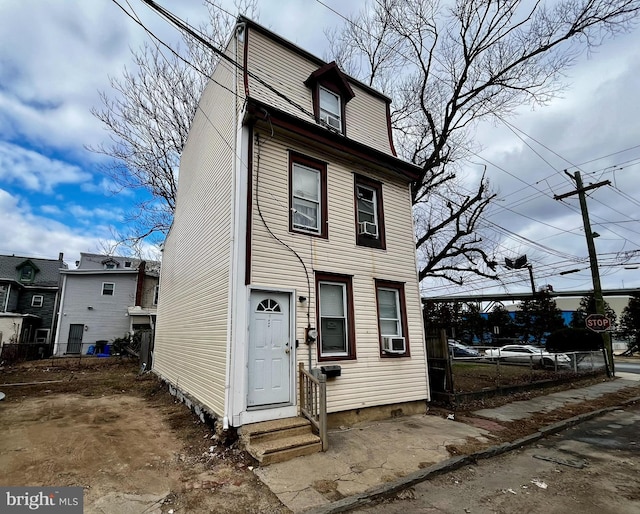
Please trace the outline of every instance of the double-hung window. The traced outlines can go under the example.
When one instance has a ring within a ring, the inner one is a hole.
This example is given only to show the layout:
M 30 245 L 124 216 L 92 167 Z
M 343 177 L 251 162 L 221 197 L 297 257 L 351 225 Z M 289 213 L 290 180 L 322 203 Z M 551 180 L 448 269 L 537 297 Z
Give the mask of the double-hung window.
M 326 164 L 291 152 L 290 157 L 290 231 L 302 232 L 327 238 L 327 204 L 326 181 Z
M 382 336 L 395 337 L 402 337 L 403 335 L 400 312 L 399 291 L 396 289 L 378 287 L 378 299 L 379 317 L 380 331 Z
M 319 87 L 320 120 L 328 126 L 342 132 L 342 109 L 340 96 L 333 92 L 323 87 Z
M 42 307 L 43 305 L 43 296 L 41 295 L 33 295 L 32 298 L 31 306 L 34 307 Z
M 361 246 L 365 246 L 383 249 L 386 247 L 382 203 L 382 187 L 381 183 L 360 175 L 355 175 L 355 197 L 354 202 L 355 208 L 356 230 L 356 243 Z
M 379 280 L 376 280 L 376 292 L 378 321 L 381 349 L 382 356 L 409 356 L 408 324 L 406 314 L 406 309 L 404 287 L 403 283 Z
M 112 296 L 114 295 L 115 287 L 115 283 L 103 283 L 102 286 L 102 295 L 105 296 Z
M 355 358 L 355 339 L 353 317 L 353 295 L 351 277 L 340 275 L 316 274 L 316 279 L 318 323 L 318 337 L 319 359 L 324 360 L 349 359 Z

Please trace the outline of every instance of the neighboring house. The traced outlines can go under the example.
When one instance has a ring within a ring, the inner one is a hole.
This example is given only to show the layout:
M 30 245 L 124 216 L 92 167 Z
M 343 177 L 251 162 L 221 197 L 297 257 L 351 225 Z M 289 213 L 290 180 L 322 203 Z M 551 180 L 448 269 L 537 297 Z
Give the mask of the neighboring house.
M 335 366 L 327 385 L 328 410 L 333 422 L 424 411 L 429 395 L 426 357 L 415 253 L 410 182 L 418 177 L 419 169 L 397 158 L 392 144 L 388 98 L 343 73 L 334 63 L 326 63 L 242 16 L 226 49 L 227 56 L 241 65 L 238 69 L 222 59 L 201 98 L 181 160 L 175 220 L 164 245 L 153 371 L 228 427 L 299 415 L 297 364 L 312 368 Z
M 62 295 L 59 314 L 60 321 L 55 339 L 54 355 L 85 354 L 91 346 L 102 345 L 138 330 L 152 330 L 155 324 L 158 287 L 159 263 L 124 257 L 82 253 L 76 269 L 63 271 Z
M 60 272 L 67 268 L 61 252 L 57 260 L 10 255 L 0 255 L 0 345 L 8 343 L 37 343 L 48 349 L 53 337 L 56 325 L 56 316 L 59 298 Z

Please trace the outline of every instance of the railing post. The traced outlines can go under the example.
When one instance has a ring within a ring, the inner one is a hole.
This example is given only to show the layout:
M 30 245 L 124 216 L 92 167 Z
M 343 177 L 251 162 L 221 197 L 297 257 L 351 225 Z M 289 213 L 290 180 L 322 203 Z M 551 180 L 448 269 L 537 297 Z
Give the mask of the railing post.
M 319 376 L 319 414 L 320 436 L 322 444 L 322 451 L 326 451 L 328 448 L 327 417 L 326 392 L 326 376 L 323 372 Z

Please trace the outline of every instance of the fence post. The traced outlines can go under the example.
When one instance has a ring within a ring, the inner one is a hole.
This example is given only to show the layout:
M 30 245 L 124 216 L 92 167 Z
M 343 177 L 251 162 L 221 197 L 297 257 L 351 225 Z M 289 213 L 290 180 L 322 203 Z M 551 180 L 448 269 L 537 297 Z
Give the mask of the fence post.
M 319 377 L 320 386 L 319 389 L 319 412 L 320 436 L 322 444 L 322 451 L 326 451 L 328 447 L 327 413 L 326 399 L 326 375 L 320 372 Z
M 576 374 L 578 373 L 577 360 L 577 352 L 574 352 L 573 355 L 573 361 L 574 373 Z

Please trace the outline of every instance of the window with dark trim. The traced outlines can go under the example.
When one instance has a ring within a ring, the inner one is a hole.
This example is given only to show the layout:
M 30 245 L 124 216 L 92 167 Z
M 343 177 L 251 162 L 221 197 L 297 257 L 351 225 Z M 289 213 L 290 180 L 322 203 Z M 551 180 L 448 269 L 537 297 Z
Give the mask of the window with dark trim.
M 316 282 L 318 342 L 318 357 L 320 361 L 356 359 L 355 347 L 355 335 L 352 276 L 316 273 Z
M 103 283 L 102 286 L 102 295 L 105 296 L 113 296 L 115 291 L 115 283 Z
M 325 65 L 313 72 L 307 79 L 304 84 L 311 88 L 314 114 L 316 121 L 333 131 L 346 135 L 346 124 L 345 119 L 346 105 L 355 95 L 346 77 L 339 69 L 336 63 L 332 62 Z
M 386 249 L 383 205 L 382 192 L 382 183 L 357 174 L 355 174 L 354 195 L 354 202 L 356 226 L 356 244 L 373 248 Z
M 326 238 L 328 237 L 327 222 L 327 168 L 325 163 L 290 151 L 289 166 L 290 209 L 289 230 Z
M 20 271 L 20 281 L 23 282 L 33 282 L 35 274 L 35 271 L 33 267 L 29 266 L 24 266 Z
M 42 307 L 43 305 L 43 296 L 41 295 L 33 295 L 32 297 L 32 301 L 31 306 L 34 307 Z
M 343 111 L 341 96 L 326 88 L 319 86 L 319 118 L 322 123 L 342 133 L 342 127 Z
M 410 356 L 410 353 L 404 284 L 399 282 L 395 282 L 375 279 L 379 339 L 381 356 L 386 357 L 403 357 Z M 404 351 L 386 351 L 384 342 L 385 338 L 397 339 L 404 338 Z
M 154 287 L 153 304 L 153 305 L 157 305 L 158 304 L 159 294 L 159 285 L 157 285 Z

